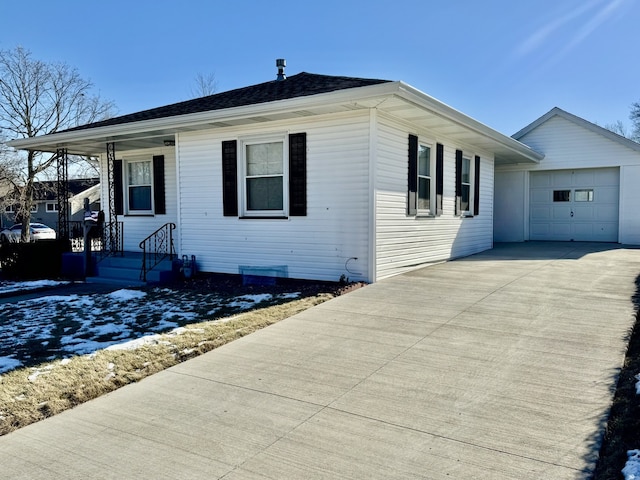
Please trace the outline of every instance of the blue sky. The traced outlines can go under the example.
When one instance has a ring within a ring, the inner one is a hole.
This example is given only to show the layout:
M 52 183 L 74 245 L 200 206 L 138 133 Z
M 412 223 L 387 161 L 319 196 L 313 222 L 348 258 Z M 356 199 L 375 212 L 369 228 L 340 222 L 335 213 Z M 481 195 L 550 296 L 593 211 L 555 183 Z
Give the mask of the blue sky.
M 333 0 L 316 1 L 216 0 L 114 0 L 104 3 L 81 0 L 32 0 L 27 11 L 23 2 L 1 0 L 0 50 L 22 46 L 31 51 L 34 58 L 50 62 L 63 61 L 77 68 L 83 77 L 91 79 L 101 96 L 116 103 L 119 115 L 189 99 L 196 75 L 215 73 L 218 92 L 275 79 L 275 58 L 286 58 L 288 76 L 303 71 L 314 73 L 401 80 L 510 136 L 555 106 L 602 125 L 620 120 L 628 125 L 630 104 L 640 100 L 640 73 L 638 29 L 640 22 L 640 2 L 633 0 L 423 0 L 367 1 Z

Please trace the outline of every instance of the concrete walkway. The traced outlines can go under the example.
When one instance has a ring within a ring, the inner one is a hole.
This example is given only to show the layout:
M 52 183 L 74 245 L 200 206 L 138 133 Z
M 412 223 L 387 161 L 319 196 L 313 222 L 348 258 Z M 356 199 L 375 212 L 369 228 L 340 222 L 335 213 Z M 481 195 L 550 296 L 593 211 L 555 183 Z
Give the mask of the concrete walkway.
M 597 457 L 600 438 L 626 348 L 625 336 L 634 323 L 636 279 L 640 273 L 640 250 L 613 245 L 569 243 L 505 244 L 483 254 L 414 271 L 366 287 L 326 303 L 211 352 L 47 420 L 0 438 L 0 477 L 16 479 L 283 479 L 385 479 L 408 478 L 447 479 L 576 479 L 588 477 Z

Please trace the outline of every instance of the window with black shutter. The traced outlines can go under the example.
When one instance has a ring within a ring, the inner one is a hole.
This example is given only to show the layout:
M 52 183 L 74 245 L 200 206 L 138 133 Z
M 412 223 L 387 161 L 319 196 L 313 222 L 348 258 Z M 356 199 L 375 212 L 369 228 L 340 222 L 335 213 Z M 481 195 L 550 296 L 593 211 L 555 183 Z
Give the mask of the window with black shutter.
M 223 208 L 224 216 L 239 216 L 243 218 L 286 218 L 290 216 L 307 216 L 307 157 L 306 132 L 287 135 L 269 135 L 222 142 Z

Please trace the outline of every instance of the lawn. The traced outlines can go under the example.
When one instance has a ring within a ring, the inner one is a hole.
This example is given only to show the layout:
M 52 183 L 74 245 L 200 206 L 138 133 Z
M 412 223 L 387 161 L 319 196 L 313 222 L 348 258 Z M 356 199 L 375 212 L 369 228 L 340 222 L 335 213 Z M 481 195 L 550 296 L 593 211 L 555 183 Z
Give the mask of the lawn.
M 0 435 L 4 434 L 67 409 L 246 335 L 329 299 L 345 290 L 332 283 L 293 282 L 285 285 L 248 287 L 233 281 L 208 280 L 173 289 L 165 288 L 120 289 L 104 294 L 58 294 L 44 292 L 36 298 L 0 305 Z M 0 293 L 12 287 L 21 292 L 33 286 L 24 284 L 18 287 L 5 284 L 0 286 Z

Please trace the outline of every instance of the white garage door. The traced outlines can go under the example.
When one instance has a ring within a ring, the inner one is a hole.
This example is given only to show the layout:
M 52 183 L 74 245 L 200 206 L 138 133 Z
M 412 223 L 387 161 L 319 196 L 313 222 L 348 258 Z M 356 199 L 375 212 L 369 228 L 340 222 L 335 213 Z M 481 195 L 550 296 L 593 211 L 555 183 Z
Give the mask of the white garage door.
M 530 240 L 618 242 L 619 194 L 619 168 L 602 168 L 536 172 L 532 172 L 530 178 Z

